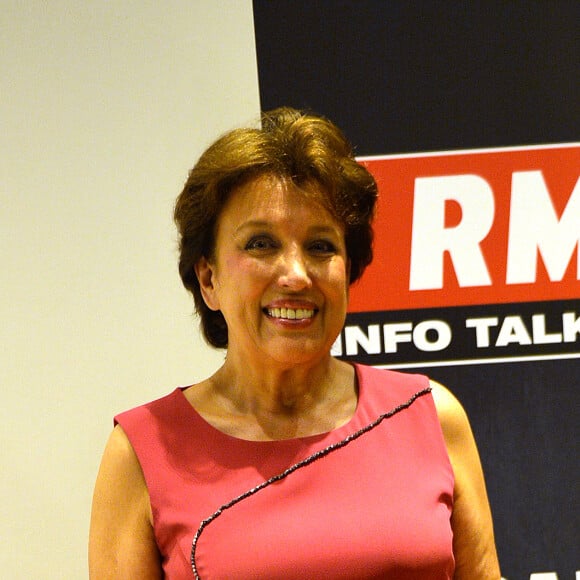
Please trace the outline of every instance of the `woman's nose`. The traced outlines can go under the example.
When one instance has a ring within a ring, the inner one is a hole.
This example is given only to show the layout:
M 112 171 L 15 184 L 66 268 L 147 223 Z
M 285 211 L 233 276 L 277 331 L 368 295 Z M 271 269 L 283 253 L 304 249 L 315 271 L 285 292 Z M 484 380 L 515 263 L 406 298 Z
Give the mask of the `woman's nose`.
M 281 266 L 279 278 L 279 284 L 284 287 L 296 290 L 300 290 L 311 286 L 311 280 L 308 265 L 308 261 L 301 251 L 294 250 L 287 253 L 281 257 Z

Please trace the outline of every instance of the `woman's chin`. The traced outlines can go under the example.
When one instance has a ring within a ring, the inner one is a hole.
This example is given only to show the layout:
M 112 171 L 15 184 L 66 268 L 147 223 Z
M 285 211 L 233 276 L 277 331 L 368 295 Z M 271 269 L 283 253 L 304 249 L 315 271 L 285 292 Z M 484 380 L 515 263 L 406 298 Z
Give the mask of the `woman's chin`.
M 330 356 L 330 346 L 325 342 L 313 340 L 293 338 L 283 338 L 277 337 L 268 342 L 264 354 L 273 361 L 290 365 L 296 365 L 315 362 L 326 358 Z

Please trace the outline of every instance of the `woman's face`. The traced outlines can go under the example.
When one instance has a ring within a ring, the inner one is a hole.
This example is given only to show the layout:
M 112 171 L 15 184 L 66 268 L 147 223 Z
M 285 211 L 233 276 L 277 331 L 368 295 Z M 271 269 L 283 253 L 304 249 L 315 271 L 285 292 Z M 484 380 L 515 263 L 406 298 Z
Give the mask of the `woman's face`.
M 232 192 L 219 217 L 214 256 L 211 261 L 202 259 L 196 268 L 204 298 L 210 309 L 221 310 L 228 325 L 228 357 L 240 355 L 240 361 L 264 363 L 274 361 L 289 366 L 325 358 L 345 321 L 348 293 L 348 267 L 343 228 L 325 208 L 301 194 L 293 185 L 271 176 L 264 176 L 251 181 Z

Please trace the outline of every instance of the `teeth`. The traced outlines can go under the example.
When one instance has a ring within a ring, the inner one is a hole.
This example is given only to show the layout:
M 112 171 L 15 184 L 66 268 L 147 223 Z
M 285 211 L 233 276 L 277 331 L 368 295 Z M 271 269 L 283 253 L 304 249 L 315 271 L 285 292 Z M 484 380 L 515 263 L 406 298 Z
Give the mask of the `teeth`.
M 312 318 L 314 314 L 314 310 L 304 309 L 278 308 L 268 308 L 268 314 L 272 317 L 276 318 L 291 319 L 305 319 Z

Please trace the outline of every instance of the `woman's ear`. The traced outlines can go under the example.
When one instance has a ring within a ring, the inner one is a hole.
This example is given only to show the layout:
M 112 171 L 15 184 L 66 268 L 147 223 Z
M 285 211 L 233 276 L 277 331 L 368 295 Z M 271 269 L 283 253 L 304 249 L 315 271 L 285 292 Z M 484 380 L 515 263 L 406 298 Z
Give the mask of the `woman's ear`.
M 214 311 L 220 310 L 217 293 L 214 281 L 215 267 L 206 257 L 202 257 L 195 266 L 195 272 L 199 283 L 202 296 L 208 308 Z

